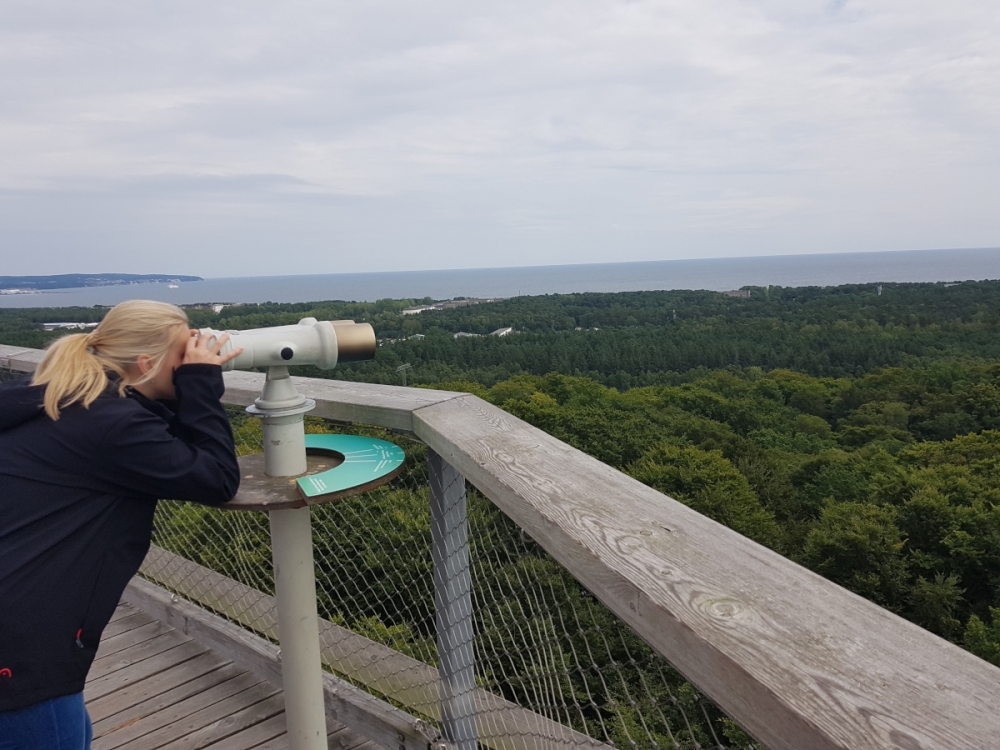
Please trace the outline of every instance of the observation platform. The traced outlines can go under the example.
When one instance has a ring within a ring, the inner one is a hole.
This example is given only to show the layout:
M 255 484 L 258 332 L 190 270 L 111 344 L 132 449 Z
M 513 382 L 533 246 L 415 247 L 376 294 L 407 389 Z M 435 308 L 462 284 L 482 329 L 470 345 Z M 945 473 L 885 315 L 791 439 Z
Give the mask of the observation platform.
M 359 504 L 337 516 L 331 503 L 322 528 L 328 537 L 357 529 L 342 552 L 325 542 L 324 594 L 333 604 L 319 625 L 324 697 L 332 747 L 401 750 L 604 750 L 613 746 L 641 750 L 727 748 L 717 735 L 699 739 L 697 729 L 717 725 L 704 706 L 710 702 L 768 750 L 996 750 L 1000 744 L 1000 669 L 860 597 L 471 394 L 296 377 L 297 391 L 316 402 L 312 417 L 407 436 L 414 455 L 426 456 L 426 470 L 414 468 L 410 496 L 428 504 L 430 545 L 415 545 L 409 564 L 435 585 L 429 594 L 422 579 L 401 578 L 391 592 L 450 606 L 449 584 L 471 570 L 493 587 L 477 594 L 463 616 L 483 625 L 475 644 L 480 666 L 464 692 L 446 696 L 448 672 L 408 641 L 397 651 L 392 633 L 337 617 L 376 597 L 394 573 L 390 563 L 409 551 L 396 536 L 424 507 Z M 85 694 L 95 723 L 95 748 L 285 748 L 281 656 L 276 641 L 277 605 L 268 581 L 229 564 L 232 553 L 263 569 L 269 556 L 263 528 L 248 521 L 249 513 L 216 514 L 210 523 L 189 510 L 173 512 L 124 599 L 149 617 L 123 607 L 106 635 Z M 474 538 L 452 549 L 433 543 L 436 524 L 465 503 L 467 486 L 475 489 Z M 222 403 L 246 407 L 261 393 L 263 374 L 230 371 Z M 468 703 L 478 734 L 472 738 L 436 729 L 447 722 L 442 706 L 457 696 Z M 0 371 L 31 372 L 44 354 L 38 350 L 0 345 Z M 684 677 L 705 699 L 678 700 L 667 668 Z M 374 553 L 362 569 L 333 566 L 340 559 L 363 559 L 363 551 Z M 366 585 L 341 598 L 337 585 L 358 580 Z M 465 642 L 443 640 L 435 645 L 439 656 Z M 385 531 L 377 547 L 368 546 L 369 537 Z
M 285 750 L 287 746 L 283 692 L 269 681 L 238 666 L 170 626 L 123 601 L 105 632 L 84 693 L 94 730 L 93 750 L 202 750 Z M 327 716 L 328 746 L 331 750 L 381 750 L 380 747 Z

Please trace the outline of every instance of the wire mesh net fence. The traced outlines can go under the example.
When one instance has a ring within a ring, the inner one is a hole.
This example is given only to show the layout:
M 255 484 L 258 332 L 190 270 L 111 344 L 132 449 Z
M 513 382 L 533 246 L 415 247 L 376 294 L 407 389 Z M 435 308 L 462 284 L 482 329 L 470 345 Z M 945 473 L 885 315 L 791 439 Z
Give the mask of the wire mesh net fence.
M 479 746 L 498 749 L 592 746 L 678 750 L 734 748 L 763 750 L 690 684 L 490 501 L 457 474 L 452 481 L 464 483 L 468 523 L 467 567 L 474 657 L 474 688 L 468 710 L 475 712 Z M 427 447 L 414 437 L 365 426 L 345 426 L 306 417 L 306 431 L 361 434 L 393 442 L 405 450 L 406 464 L 398 479 L 365 494 L 311 508 L 322 660 L 332 673 L 422 719 L 429 726 L 441 727 L 442 665 L 451 655 L 439 653 L 439 603 L 435 602 L 434 545 Z M 278 641 L 268 514 L 219 510 L 184 502 L 162 501 L 157 509 L 152 549 L 141 571 L 148 579 L 267 638 Z M 238 408 L 227 406 L 240 456 L 262 451 L 261 423 Z M 445 504 L 463 494 L 450 486 L 439 488 Z M 0 369 L 0 382 L 24 375 Z M 446 558 L 443 568 L 462 573 Z
M 471 485 L 466 486 L 478 742 L 494 748 L 605 744 L 623 748 L 677 749 L 758 747 L 525 533 Z M 306 432 L 348 432 L 388 440 L 403 448 L 407 457 L 403 473 L 390 484 L 350 499 L 312 507 L 313 538 L 322 652 L 325 665 L 338 676 L 440 727 L 440 679 L 433 562 L 433 540 L 427 447 L 413 437 L 376 428 L 346 427 L 307 417 Z M 215 609 L 266 636 L 275 638 L 268 518 L 260 513 L 224 512 L 183 503 L 163 502 L 157 516 L 153 544 L 200 567 L 186 572 L 196 588 L 222 588 L 206 597 L 216 599 Z M 260 422 L 235 409 L 230 414 L 240 455 L 261 451 Z M 169 568 L 180 564 L 172 558 L 145 570 L 152 578 L 170 581 Z M 444 488 L 446 499 L 456 494 Z

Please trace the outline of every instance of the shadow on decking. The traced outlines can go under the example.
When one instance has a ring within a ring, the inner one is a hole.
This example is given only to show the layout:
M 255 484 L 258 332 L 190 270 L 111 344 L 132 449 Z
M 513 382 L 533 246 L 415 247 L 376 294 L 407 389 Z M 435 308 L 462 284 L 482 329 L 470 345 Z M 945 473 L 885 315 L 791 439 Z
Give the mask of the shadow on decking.
M 283 750 L 287 747 L 283 695 L 280 689 L 203 647 L 184 634 L 123 602 L 105 631 L 85 689 L 85 698 L 94 728 L 93 750 L 198 750 L 205 747 L 214 750 Z M 329 746 L 332 750 L 382 750 L 379 746 L 328 718 Z

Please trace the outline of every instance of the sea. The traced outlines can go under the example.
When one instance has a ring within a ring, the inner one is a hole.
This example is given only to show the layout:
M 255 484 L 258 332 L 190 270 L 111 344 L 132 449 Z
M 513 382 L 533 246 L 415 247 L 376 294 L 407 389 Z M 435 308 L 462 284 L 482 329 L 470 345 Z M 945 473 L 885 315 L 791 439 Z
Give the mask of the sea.
M 29 307 L 110 306 L 131 298 L 159 299 L 183 305 L 209 303 L 307 302 L 328 300 L 371 301 L 382 299 L 451 299 L 457 297 L 494 298 L 562 293 L 697 289 L 720 291 L 732 290 L 747 286 L 830 286 L 859 283 L 926 282 L 958 282 L 968 280 L 1000 279 L 1000 248 L 979 248 L 721 258 L 495 268 L 361 273 L 207 278 L 201 281 L 175 283 L 176 289 L 165 283 L 75 288 L 26 294 L 0 294 L 0 307 Z

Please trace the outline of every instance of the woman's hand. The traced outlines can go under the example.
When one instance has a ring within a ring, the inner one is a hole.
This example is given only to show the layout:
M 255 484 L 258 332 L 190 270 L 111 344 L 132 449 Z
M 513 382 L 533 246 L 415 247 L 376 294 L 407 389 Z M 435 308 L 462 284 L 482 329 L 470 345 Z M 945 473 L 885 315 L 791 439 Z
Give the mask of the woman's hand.
M 224 333 L 218 337 L 200 334 L 198 330 L 192 329 L 186 347 L 183 364 L 199 363 L 221 365 L 233 359 L 244 351 L 243 347 L 236 348 L 224 354 L 219 353 L 225 343 L 230 337 L 230 333 Z

